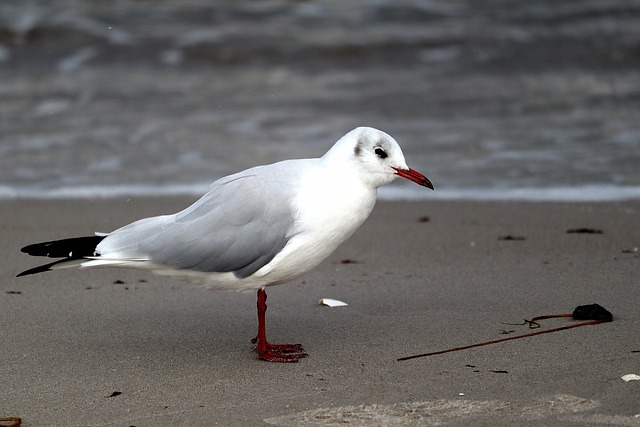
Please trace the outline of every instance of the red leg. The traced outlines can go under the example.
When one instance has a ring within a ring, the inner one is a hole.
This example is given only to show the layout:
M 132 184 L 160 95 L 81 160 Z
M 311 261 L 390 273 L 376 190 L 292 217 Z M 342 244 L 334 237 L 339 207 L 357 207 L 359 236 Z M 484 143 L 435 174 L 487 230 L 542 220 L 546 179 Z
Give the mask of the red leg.
M 266 337 L 266 325 L 265 316 L 267 307 L 266 302 L 267 296 L 264 288 L 260 288 L 257 293 L 258 330 L 258 335 L 253 341 L 258 343 L 254 350 L 258 354 L 259 358 L 271 362 L 284 362 L 295 363 L 301 358 L 307 356 L 303 348 L 300 344 L 272 344 L 267 342 Z

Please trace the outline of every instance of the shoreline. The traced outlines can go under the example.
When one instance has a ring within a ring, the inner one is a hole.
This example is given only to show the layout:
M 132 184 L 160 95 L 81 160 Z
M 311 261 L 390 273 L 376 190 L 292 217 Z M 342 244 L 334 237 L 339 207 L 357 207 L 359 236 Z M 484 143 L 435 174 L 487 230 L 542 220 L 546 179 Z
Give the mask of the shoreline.
M 566 202 L 571 203 L 640 201 L 640 187 L 592 184 L 581 186 L 564 186 L 541 188 L 504 188 L 500 189 L 480 188 L 437 188 L 437 192 L 427 192 L 423 189 L 417 189 L 410 186 L 394 185 L 379 188 L 378 201 L 404 201 L 419 202 L 448 201 L 499 202 L 503 201 L 524 202 Z M 202 183 L 167 186 L 143 185 L 111 186 L 60 188 L 50 190 L 26 188 L 14 188 L 0 185 L 0 201 L 75 200 L 115 199 L 124 198 L 166 198 L 199 197 L 206 193 L 212 183 Z

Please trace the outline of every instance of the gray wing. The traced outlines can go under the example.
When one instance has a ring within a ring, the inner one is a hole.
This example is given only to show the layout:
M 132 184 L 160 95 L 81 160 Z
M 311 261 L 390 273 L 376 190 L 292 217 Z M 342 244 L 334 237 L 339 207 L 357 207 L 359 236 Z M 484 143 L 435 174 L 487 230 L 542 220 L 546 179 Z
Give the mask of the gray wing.
M 248 277 L 272 260 L 286 244 L 295 219 L 291 207 L 295 189 L 287 177 L 288 173 L 273 173 L 275 165 L 251 169 L 215 182 L 208 193 L 188 208 L 176 214 L 143 219 L 117 230 L 105 238 L 97 248 L 99 254 L 106 257 L 121 259 L 147 259 L 152 262 L 180 269 L 189 269 L 206 272 L 232 272 L 240 278 Z

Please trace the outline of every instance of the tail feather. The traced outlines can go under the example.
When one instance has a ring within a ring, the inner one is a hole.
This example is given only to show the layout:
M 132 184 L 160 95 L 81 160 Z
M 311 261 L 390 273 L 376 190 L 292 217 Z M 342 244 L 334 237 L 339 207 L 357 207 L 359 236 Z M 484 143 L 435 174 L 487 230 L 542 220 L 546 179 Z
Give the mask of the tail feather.
M 100 236 L 93 236 L 64 239 L 33 244 L 23 247 L 21 251 L 30 255 L 53 258 L 62 258 L 62 259 L 21 272 L 16 276 L 19 277 L 53 270 L 56 265 L 58 268 L 69 267 L 81 264 L 81 260 L 95 256 L 95 247 L 106 237 L 102 235 Z

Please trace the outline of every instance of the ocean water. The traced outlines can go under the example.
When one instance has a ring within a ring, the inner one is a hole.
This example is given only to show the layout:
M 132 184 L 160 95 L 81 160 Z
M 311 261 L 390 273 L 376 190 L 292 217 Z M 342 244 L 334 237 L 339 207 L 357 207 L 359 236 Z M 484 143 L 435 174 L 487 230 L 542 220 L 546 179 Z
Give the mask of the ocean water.
M 286 159 L 321 156 L 343 133 L 363 124 L 383 129 L 398 139 L 410 166 L 428 176 L 436 186 L 435 193 L 401 182 L 380 192 L 387 199 L 433 199 L 604 200 L 640 199 L 640 3 L 614 0 L 573 2 L 380 0 L 363 2 L 325 1 L 137 1 L 89 2 L 77 0 L 3 0 L 0 4 L 0 198 L 57 198 L 201 194 L 214 179 L 252 166 Z

